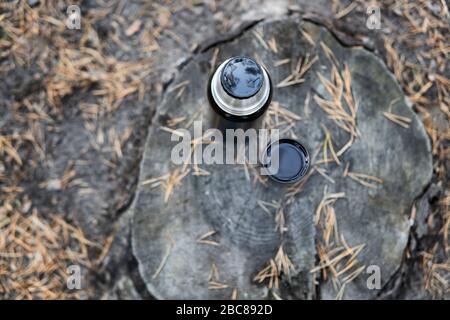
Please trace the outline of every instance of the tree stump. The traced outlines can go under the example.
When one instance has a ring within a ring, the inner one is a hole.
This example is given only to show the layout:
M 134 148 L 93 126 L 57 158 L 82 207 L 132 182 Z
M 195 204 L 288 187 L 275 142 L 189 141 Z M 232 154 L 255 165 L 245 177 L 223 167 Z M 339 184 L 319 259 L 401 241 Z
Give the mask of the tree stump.
M 409 235 L 411 205 L 431 179 L 432 163 L 430 143 L 420 120 L 406 103 L 403 93 L 390 72 L 378 57 L 362 48 L 343 47 L 325 28 L 297 19 L 291 18 L 259 24 L 230 41 L 224 41 L 193 57 L 181 70 L 167 90 L 152 122 L 142 162 L 138 189 L 133 207 L 133 250 L 138 262 L 141 275 L 152 295 L 160 299 L 250 299 L 375 298 L 380 289 L 368 287 L 369 265 L 379 269 L 381 287 L 385 285 L 400 266 Z M 175 178 L 181 167 L 171 163 L 171 149 L 178 142 L 172 142 L 166 128 L 171 119 L 187 119 L 174 127 L 190 127 L 192 120 L 205 119 L 208 107 L 206 88 L 210 74 L 220 62 L 234 55 L 245 55 L 255 58 L 268 69 L 274 85 L 273 102 L 301 117 L 284 135 L 296 137 L 308 146 L 313 157 L 310 175 L 290 198 L 286 197 L 291 187 L 270 182 L 266 185 L 254 180 L 254 176 L 242 166 L 226 165 L 200 165 L 209 175 L 195 176 L 192 169 L 173 189 L 166 199 L 168 179 Z M 345 121 L 338 122 L 325 107 L 336 105 L 336 94 L 344 107 Z M 349 132 L 342 128 L 352 128 L 352 120 L 355 131 Z M 278 208 L 266 205 L 277 202 Z M 355 115 L 351 111 L 349 104 L 353 104 Z M 274 269 L 277 276 L 269 276 Z

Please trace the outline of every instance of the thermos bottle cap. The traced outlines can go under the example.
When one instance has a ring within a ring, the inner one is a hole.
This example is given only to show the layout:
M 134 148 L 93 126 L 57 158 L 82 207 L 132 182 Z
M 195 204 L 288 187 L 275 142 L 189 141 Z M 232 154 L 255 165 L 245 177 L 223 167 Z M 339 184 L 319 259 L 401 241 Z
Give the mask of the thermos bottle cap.
M 299 142 L 293 139 L 283 138 L 268 145 L 263 155 L 264 159 L 264 166 L 270 178 L 275 181 L 281 183 L 292 183 L 298 181 L 305 176 L 309 168 L 309 154 L 306 148 Z M 275 152 L 279 153 L 277 159 L 278 163 L 274 165 L 272 156 Z
M 234 57 L 228 61 L 222 70 L 221 77 L 221 83 L 226 92 L 231 96 L 240 99 L 247 99 L 255 95 L 262 87 L 264 80 L 263 72 L 260 66 L 253 60 L 247 57 Z
M 261 115 L 268 106 L 271 95 L 271 82 L 268 74 L 265 69 L 250 58 L 242 56 L 233 57 L 223 62 L 217 69 L 212 77 L 209 90 L 215 105 L 225 116 L 234 117 L 239 121 L 239 119 L 246 119 Z

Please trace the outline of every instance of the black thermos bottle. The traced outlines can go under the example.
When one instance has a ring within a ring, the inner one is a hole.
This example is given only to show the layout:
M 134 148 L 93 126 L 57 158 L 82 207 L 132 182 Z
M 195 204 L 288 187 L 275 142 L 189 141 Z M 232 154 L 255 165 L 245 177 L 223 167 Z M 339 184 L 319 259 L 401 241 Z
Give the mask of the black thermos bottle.
M 265 112 L 270 104 L 272 96 L 272 85 L 270 77 L 266 69 L 247 56 L 237 56 L 224 61 L 215 71 L 208 84 L 207 94 L 210 105 L 213 110 L 212 115 L 212 126 L 225 132 L 226 129 L 241 129 L 245 130 L 251 128 L 258 129 L 262 127 L 263 116 Z

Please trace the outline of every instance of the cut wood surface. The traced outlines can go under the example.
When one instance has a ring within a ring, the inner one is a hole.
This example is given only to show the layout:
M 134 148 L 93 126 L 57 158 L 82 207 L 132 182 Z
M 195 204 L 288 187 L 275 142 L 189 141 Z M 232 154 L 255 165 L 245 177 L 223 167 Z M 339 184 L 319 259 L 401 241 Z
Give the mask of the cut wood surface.
M 410 225 L 409 215 L 413 201 L 430 181 L 432 173 L 431 148 L 422 123 L 407 104 L 399 86 L 392 75 L 380 59 L 364 49 L 343 47 L 325 28 L 302 21 L 297 18 L 261 23 L 232 41 L 220 44 L 194 56 L 180 71 L 159 105 L 151 126 L 142 162 L 138 188 L 133 207 L 133 250 L 139 264 L 140 273 L 151 294 L 158 298 L 217 299 L 299 298 L 304 299 L 316 298 L 315 281 L 320 285 L 321 298 L 374 298 L 378 292 L 367 287 L 367 267 L 373 265 L 380 267 L 382 287 L 399 267 L 408 239 Z M 312 169 L 308 177 L 299 184 L 289 187 L 258 179 L 252 167 L 241 165 L 174 165 L 170 159 L 172 147 L 177 143 L 169 139 L 178 127 L 192 129 L 193 120 L 208 119 L 207 83 L 212 70 L 222 61 L 234 55 L 252 56 L 269 70 L 274 86 L 273 103 L 266 116 L 266 125 L 279 128 L 284 136 L 297 138 L 308 146 L 312 155 Z M 406 127 L 386 117 L 386 113 L 396 115 L 396 119 L 408 119 Z

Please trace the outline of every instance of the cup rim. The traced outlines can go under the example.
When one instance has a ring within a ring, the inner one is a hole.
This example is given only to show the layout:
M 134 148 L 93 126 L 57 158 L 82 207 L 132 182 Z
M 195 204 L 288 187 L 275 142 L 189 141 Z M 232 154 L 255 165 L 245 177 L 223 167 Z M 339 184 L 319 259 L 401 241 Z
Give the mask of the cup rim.
M 310 168 L 310 154 L 307 147 L 299 141 L 295 139 L 289 138 L 281 138 L 273 142 L 269 142 L 265 148 L 263 152 L 262 158 L 263 162 L 262 166 L 263 170 L 266 170 L 267 176 L 272 180 L 279 183 L 286 184 L 294 183 L 300 181 L 304 177 L 305 177 Z M 287 180 L 278 178 L 273 174 L 268 171 L 267 166 L 267 159 L 268 155 L 267 154 L 271 147 L 275 144 L 279 144 L 281 143 L 287 143 L 293 145 L 304 155 L 305 163 L 304 167 L 292 178 Z

